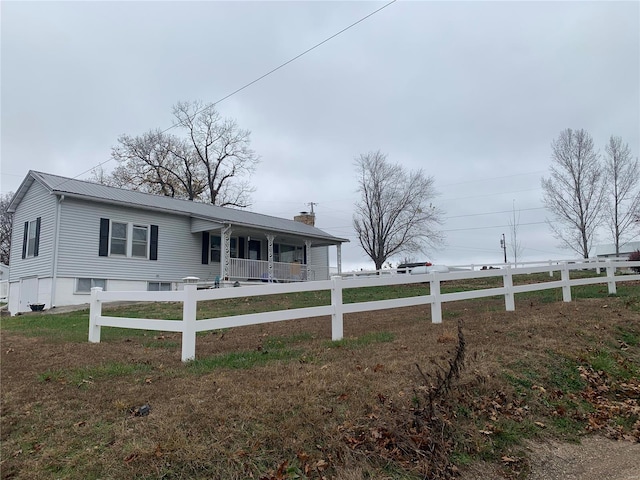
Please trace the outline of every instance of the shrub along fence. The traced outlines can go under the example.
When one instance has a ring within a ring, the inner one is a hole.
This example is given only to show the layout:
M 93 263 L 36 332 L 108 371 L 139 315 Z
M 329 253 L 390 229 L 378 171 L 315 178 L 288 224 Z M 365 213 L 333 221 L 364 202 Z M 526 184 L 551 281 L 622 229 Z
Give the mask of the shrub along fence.
M 616 294 L 616 282 L 640 280 L 640 274 L 616 275 L 616 270 L 621 268 L 640 267 L 640 262 L 606 260 L 597 262 L 580 260 L 573 262 L 563 262 L 559 264 L 518 268 L 507 267 L 499 269 L 411 275 L 406 274 L 348 278 L 334 276 L 330 280 L 283 284 L 265 284 L 235 288 L 226 288 L 198 290 L 196 276 L 183 279 L 185 289 L 171 292 L 123 291 L 103 291 L 100 287 L 92 288 L 89 325 L 89 342 L 100 342 L 101 327 L 113 327 L 178 332 L 182 333 L 182 361 L 195 360 L 196 332 L 323 316 L 331 316 L 332 340 L 340 340 L 343 336 L 343 314 L 431 304 L 431 323 L 442 323 L 442 303 L 504 295 L 506 311 L 515 311 L 515 294 L 550 289 L 562 288 L 563 302 L 571 302 L 571 286 L 607 283 L 609 294 Z M 322 290 L 329 290 L 331 301 L 328 305 L 196 320 L 197 302 Z M 183 320 L 144 319 L 106 316 L 101 313 L 103 303 L 116 301 L 157 302 L 181 302 L 183 306 Z M 343 289 L 386 286 L 412 283 L 422 283 L 430 285 L 428 294 L 412 297 L 344 304 L 342 297 Z M 503 277 L 503 286 L 448 293 L 441 293 L 441 283 L 454 280 L 476 279 L 488 277 Z M 552 272 L 560 271 L 560 280 L 513 285 L 513 275 Z M 606 275 L 582 278 L 570 278 L 570 270 L 606 269 Z

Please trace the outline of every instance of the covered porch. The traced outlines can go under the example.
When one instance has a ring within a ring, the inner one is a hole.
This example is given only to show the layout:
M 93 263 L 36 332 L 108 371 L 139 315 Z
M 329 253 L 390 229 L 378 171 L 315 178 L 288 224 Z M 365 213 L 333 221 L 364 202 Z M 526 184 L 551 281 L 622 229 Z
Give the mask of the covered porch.
M 211 266 L 210 280 L 214 279 L 220 282 L 250 281 L 263 282 L 294 282 L 330 279 L 330 272 L 341 272 L 341 243 L 344 239 L 320 237 L 311 235 L 302 235 L 292 232 L 262 231 L 252 227 L 210 222 L 192 222 L 192 232 L 201 235 L 202 247 L 202 263 Z M 335 247 L 336 264 L 330 266 L 329 251 L 331 247 Z

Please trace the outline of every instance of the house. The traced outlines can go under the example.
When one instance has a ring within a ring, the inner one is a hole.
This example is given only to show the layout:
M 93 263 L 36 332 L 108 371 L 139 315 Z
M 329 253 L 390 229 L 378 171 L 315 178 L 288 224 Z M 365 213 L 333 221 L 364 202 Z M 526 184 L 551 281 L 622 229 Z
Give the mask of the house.
M 349 240 L 333 236 L 315 227 L 313 214 L 304 213 L 292 220 L 245 211 L 116 188 L 30 170 L 8 207 L 14 215 L 9 280 L 9 311 L 13 314 L 29 310 L 31 304 L 43 304 L 47 307 L 88 303 L 91 288 L 98 286 L 108 290 L 168 290 L 182 288 L 181 278 L 195 276 L 206 282 L 283 281 L 321 280 L 329 278 L 329 247 L 335 247 L 338 273 L 341 268 L 341 244 Z
M 616 253 L 615 244 L 605 244 L 597 245 L 595 249 L 596 257 L 603 258 L 607 258 L 616 257 Z M 628 242 L 620 245 L 619 251 L 620 253 L 619 257 L 628 257 L 629 254 L 635 251 L 640 250 L 640 240 L 635 242 Z

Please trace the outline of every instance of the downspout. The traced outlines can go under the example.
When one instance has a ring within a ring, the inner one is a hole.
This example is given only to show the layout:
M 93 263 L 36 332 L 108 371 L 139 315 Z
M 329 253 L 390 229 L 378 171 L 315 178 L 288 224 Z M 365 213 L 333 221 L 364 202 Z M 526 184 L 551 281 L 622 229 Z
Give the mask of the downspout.
M 52 279 L 51 294 L 51 308 L 56 307 L 56 292 L 57 276 L 59 241 L 60 226 L 61 208 L 61 204 L 66 197 L 62 194 L 58 200 L 56 207 L 55 224 L 55 229 L 53 251 Z

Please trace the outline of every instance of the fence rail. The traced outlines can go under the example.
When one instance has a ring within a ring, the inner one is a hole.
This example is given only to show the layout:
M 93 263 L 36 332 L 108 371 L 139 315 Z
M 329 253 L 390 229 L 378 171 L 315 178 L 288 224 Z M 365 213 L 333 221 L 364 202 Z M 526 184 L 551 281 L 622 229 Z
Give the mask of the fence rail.
M 516 268 L 508 266 L 502 269 L 458 271 L 415 275 L 386 275 L 363 277 L 348 277 L 334 276 L 329 280 L 283 284 L 265 284 L 235 288 L 197 290 L 197 277 L 184 278 L 184 290 L 168 292 L 107 292 L 98 287 L 92 289 L 89 326 L 89 342 L 100 342 L 101 327 L 114 327 L 178 332 L 182 332 L 182 361 L 195 359 L 196 332 L 331 315 L 332 340 L 340 340 L 343 336 L 343 314 L 431 304 L 431 323 L 442 323 L 442 303 L 495 296 L 504 296 L 506 311 L 515 311 L 515 294 L 561 288 L 564 302 L 571 302 L 571 286 L 607 283 L 609 294 L 615 294 L 617 282 L 640 280 L 640 274 L 616 275 L 616 269 L 640 267 L 640 261 L 589 261 L 565 262 L 550 265 Z M 203 301 L 323 290 L 330 290 L 332 300 L 328 305 L 196 320 L 197 303 Z M 114 301 L 183 302 L 183 320 L 144 319 L 104 316 L 101 311 L 103 303 Z M 342 299 L 343 289 L 405 284 L 422 283 L 429 285 L 429 293 L 421 296 L 344 304 Z M 441 283 L 454 280 L 485 278 L 502 277 L 504 286 L 448 293 L 441 293 Z M 560 280 L 513 286 L 513 276 L 525 274 L 560 271 Z M 606 276 L 570 279 L 570 270 L 606 269 Z

